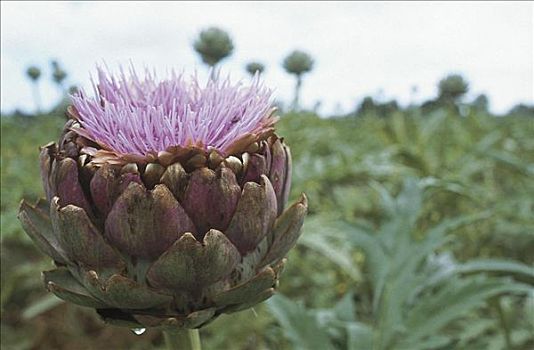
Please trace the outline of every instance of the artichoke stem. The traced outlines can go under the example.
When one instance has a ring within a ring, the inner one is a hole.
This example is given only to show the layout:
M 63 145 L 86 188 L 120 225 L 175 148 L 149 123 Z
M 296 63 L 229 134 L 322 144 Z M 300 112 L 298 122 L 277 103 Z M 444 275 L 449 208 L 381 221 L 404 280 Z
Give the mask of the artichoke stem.
M 163 331 L 166 347 L 169 350 L 201 350 L 201 346 L 199 333 L 199 329 L 187 329 L 185 330 L 167 330 Z

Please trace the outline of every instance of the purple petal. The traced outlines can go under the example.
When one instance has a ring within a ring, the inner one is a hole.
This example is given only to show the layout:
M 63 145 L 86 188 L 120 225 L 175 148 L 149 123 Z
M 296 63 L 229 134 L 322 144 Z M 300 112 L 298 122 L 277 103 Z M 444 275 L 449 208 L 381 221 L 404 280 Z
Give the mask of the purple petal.
M 230 274 L 239 260 L 240 256 L 237 250 L 222 232 L 215 230 L 210 230 L 205 236 L 202 243 L 196 240 L 193 235 L 187 233 L 174 243 L 171 248 L 160 257 L 149 269 L 147 275 L 149 283 L 154 287 L 175 290 L 199 290 L 204 287 L 216 282 Z
M 216 229 L 224 232 L 230 221 L 237 205 L 241 193 L 241 189 L 237 183 L 235 175 L 231 170 L 223 167 L 218 173 L 208 168 L 201 168 L 192 172 L 182 203 L 185 210 L 196 224 L 197 230 L 197 239 L 202 239 L 203 235 L 210 229 Z
M 50 202 L 53 195 L 53 191 L 50 182 L 50 175 L 52 164 L 53 158 L 52 160 L 51 154 L 55 153 L 58 146 L 54 143 L 43 146 L 41 149 L 40 156 L 40 169 L 41 177 L 46 196 L 47 200 Z
M 254 182 L 249 182 L 245 184 L 238 206 L 228 228 L 225 233 L 243 255 L 255 249 L 258 244 L 272 228 L 277 214 L 277 206 L 275 194 L 271 184 L 266 175 L 261 175 L 261 185 Z
M 246 165 L 246 169 L 243 178 L 242 183 L 245 183 L 251 181 L 258 183 L 260 180 L 260 176 L 268 173 L 267 162 L 264 156 L 255 153 L 249 156 L 248 155 L 248 160 Z
M 54 230 L 59 237 L 59 241 L 63 249 L 70 260 L 83 265 L 84 267 L 99 270 L 103 268 L 117 266 L 120 264 L 120 260 L 115 252 L 104 240 L 100 232 L 92 223 L 83 209 L 72 205 L 68 205 L 64 207 L 60 207 L 58 197 L 53 198 L 50 210 L 50 216 Z
M 289 197 L 291 187 L 292 169 L 292 160 L 291 156 L 290 149 L 287 145 L 283 144 L 283 146 L 286 156 L 286 165 L 283 188 L 281 198 L 281 204 L 279 201 L 279 205 L 283 208 L 279 209 L 279 214 L 284 209 Z
M 152 259 L 160 255 L 186 232 L 195 232 L 195 228 L 191 220 L 169 190 L 165 185 L 157 185 L 153 191 L 148 191 L 141 185 L 132 181 L 126 190 L 119 196 L 106 220 L 105 227 L 105 234 L 109 241 L 121 251 L 135 257 Z
M 284 202 L 283 195 L 286 176 L 286 170 L 287 164 L 286 153 L 280 139 L 277 139 L 272 146 L 271 150 L 272 154 L 272 160 L 269 178 L 273 186 L 276 196 L 278 204 L 278 214 L 282 214 L 281 213 L 284 207 Z
M 66 158 L 60 161 L 54 160 L 51 177 L 55 188 L 55 194 L 59 199 L 59 206 L 64 207 L 70 204 L 82 208 L 88 215 L 92 215 L 92 210 L 90 205 L 86 198 L 78 178 L 78 169 L 76 161 L 70 158 Z
M 96 207 L 102 216 L 107 216 L 111 209 L 115 201 L 119 196 L 128 186 L 131 182 L 142 183 L 139 174 L 135 173 L 130 173 L 120 174 L 120 169 L 114 168 L 106 164 L 97 171 L 90 182 L 90 186 L 91 196 Z
M 272 242 L 268 252 L 259 265 L 262 266 L 276 262 L 282 259 L 295 244 L 300 234 L 304 219 L 307 213 L 308 205 L 306 195 L 302 194 L 298 201 L 284 211 L 282 215 L 277 218 L 273 229 L 269 237 L 269 241 Z

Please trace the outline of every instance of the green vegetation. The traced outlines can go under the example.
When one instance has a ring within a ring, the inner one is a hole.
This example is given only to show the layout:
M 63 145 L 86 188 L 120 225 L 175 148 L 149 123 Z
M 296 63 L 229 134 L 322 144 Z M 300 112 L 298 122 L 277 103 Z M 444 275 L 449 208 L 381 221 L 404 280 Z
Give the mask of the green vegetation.
M 291 146 L 294 165 L 292 199 L 302 192 L 309 194 L 310 212 L 299 245 L 291 252 L 281 280 L 280 294 L 257 308 L 221 318 L 201 330 L 204 349 L 497 349 L 530 349 L 534 347 L 534 214 L 534 113 L 528 107 L 516 108 L 510 116 L 494 117 L 475 105 L 463 106 L 461 117 L 457 109 L 446 106 L 424 115 L 420 108 L 394 109 L 381 116 L 381 109 L 369 108 L 362 114 L 326 119 L 307 113 L 285 114 L 280 121 L 279 130 Z M 45 115 L 36 117 L 2 117 L 1 169 L 2 191 L 1 209 L 2 253 L 2 349 L 143 349 L 163 347 L 161 333 L 150 329 L 140 337 L 125 329 L 103 325 L 92 310 L 65 304 L 45 291 L 40 280 L 40 270 L 51 268 L 51 262 L 37 251 L 22 230 L 16 218 L 20 198 L 37 199 L 41 194 L 37 147 L 57 138 L 64 120 L 62 116 Z

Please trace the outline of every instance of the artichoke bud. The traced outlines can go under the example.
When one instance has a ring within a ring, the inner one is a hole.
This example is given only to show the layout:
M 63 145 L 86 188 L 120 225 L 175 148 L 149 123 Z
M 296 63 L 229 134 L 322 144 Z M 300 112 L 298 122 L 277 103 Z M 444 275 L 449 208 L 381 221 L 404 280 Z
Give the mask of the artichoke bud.
M 133 328 L 156 327 L 200 328 L 222 314 L 246 309 L 270 297 L 278 286 L 286 255 L 296 242 L 307 210 L 307 199 L 303 193 L 296 203 L 286 208 L 291 179 L 291 158 L 288 146 L 274 134 L 275 119 L 270 112 L 270 92 L 254 85 L 244 92 L 241 85 L 227 87 L 213 75 L 206 87 L 195 96 L 188 95 L 191 91 L 178 76 L 164 82 L 141 83 L 134 79 L 126 81 L 110 79 L 99 69 L 98 96 L 75 95 L 69 113 L 72 119 L 67 122 L 59 141 L 42 147 L 40 156 L 41 174 L 46 197 L 33 205 L 22 202 L 19 215 L 22 226 L 41 251 L 53 259 L 58 268 L 42 273 L 46 288 L 60 298 L 78 305 L 94 308 L 106 322 Z M 211 124 L 194 115 L 206 110 L 214 112 Z M 213 95 L 222 106 L 213 106 Z M 157 128 L 151 123 L 162 123 Z M 138 96 L 144 90 L 147 96 Z M 184 122 L 193 123 L 186 128 Z

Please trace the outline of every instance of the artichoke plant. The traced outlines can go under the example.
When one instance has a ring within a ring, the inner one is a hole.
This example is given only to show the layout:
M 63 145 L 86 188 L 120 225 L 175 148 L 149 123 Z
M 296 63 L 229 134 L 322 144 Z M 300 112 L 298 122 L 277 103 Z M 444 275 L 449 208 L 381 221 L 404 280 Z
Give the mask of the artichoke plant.
M 457 74 L 451 74 L 440 80 L 438 84 L 438 98 L 442 100 L 449 101 L 457 101 L 469 91 L 469 85 L 461 75 Z
M 49 143 L 41 148 L 40 167 L 46 198 L 33 204 L 22 201 L 19 217 L 25 230 L 39 248 L 53 259 L 57 268 L 43 273 L 45 287 L 61 299 L 94 309 L 106 322 L 129 327 L 200 328 L 221 314 L 246 309 L 270 297 L 274 292 L 288 252 L 297 240 L 307 209 L 305 194 L 286 209 L 291 179 L 291 156 L 288 146 L 275 133 L 274 127 L 277 119 L 271 106 L 271 93 L 256 78 L 250 86 L 234 85 L 214 73 L 203 87 L 194 78 L 188 80 L 174 74 L 166 80 L 159 81 L 149 72 L 143 80 L 134 71 L 116 78 L 99 68 L 94 98 L 82 91 L 72 96 L 73 103 L 68 110 L 69 117 L 58 143 Z
M 302 85 L 302 76 L 312 70 L 314 65 L 314 61 L 311 56 L 307 52 L 296 50 L 292 52 L 284 59 L 283 64 L 284 69 L 289 73 L 295 75 L 296 78 L 295 93 L 293 104 L 293 109 L 297 109 L 299 104 L 299 100 L 300 92 Z
M 247 72 L 252 76 L 253 76 L 256 74 L 260 74 L 264 72 L 265 68 L 265 67 L 262 63 L 254 61 L 252 61 L 245 66 Z
M 67 73 L 60 65 L 57 60 L 53 60 L 51 61 L 52 71 L 52 80 L 57 84 L 60 89 L 62 94 L 66 94 L 65 88 L 64 85 L 64 81 L 67 77 Z
M 36 109 L 36 114 L 39 114 L 41 110 L 41 102 L 38 84 L 39 79 L 41 76 L 41 71 L 39 67 L 35 66 L 31 66 L 27 68 L 26 73 L 27 75 L 30 79 L 32 83 L 33 92 L 35 105 Z
M 227 32 L 217 27 L 211 27 L 202 31 L 201 31 L 193 46 L 195 50 L 201 57 L 202 61 L 210 67 L 214 67 L 216 65 L 222 60 L 232 54 L 234 47 L 232 40 Z

